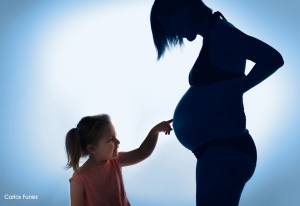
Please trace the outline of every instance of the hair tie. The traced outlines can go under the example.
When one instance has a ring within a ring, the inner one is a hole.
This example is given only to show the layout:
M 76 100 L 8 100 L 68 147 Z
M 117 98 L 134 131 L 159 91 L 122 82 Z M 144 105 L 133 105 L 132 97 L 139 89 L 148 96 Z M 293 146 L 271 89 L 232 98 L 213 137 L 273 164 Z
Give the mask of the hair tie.
M 76 127 L 76 131 L 79 132 L 80 130 L 80 128 L 78 127 Z

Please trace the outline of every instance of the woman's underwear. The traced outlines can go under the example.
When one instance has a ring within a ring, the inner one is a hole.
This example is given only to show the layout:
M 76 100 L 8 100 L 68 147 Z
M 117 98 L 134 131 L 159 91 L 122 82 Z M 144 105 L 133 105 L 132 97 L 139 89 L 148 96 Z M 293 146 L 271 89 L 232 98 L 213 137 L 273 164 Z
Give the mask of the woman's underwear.
M 223 138 L 212 140 L 204 144 L 192 151 L 198 160 L 201 160 L 204 154 L 209 148 L 217 146 L 228 147 L 236 149 L 244 153 L 250 157 L 255 163 L 256 165 L 257 159 L 257 153 L 255 144 L 251 136 L 248 131 L 244 134 L 237 136 L 235 136 Z

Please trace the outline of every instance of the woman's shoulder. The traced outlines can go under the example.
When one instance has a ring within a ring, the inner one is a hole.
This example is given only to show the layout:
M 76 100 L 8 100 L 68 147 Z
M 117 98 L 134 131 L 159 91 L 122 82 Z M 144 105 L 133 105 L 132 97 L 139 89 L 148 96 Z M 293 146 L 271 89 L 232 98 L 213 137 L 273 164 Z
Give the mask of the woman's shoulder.
M 240 56 L 235 54 L 236 53 L 231 52 L 232 47 L 236 47 L 237 42 L 241 42 L 244 34 L 237 29 L 234 25 L 229 22 L 224 20 L 218 19 L 213 26 L 211 31 L 209 40 L 210 42 L 210 47 L 209 52 L 211 60 L 217 67 L 221 69 L 226 71 L 239 73 L 243 73 L 245 69 L 245 64 L 246 58 Z
M 217 41 L 221 37 L 235 38 L 235 36 L 243 32 L 240 31 L 240 30 L 231 23 L 225 20 L 219 19 L 217 19 L 214 23 L 214 24 L 211 29 L 210 34 L 210 38 L 216 39 Z
M 220 19 L 216 19 L 213 26 L 213 29 L 218 29 L 222 28 L 220 29 L 229 28 L 236 28 L 232 23 L 226 20 Z
M 231 23 L 227 21 L 219 19 L 218 19 L 213 26 L 210 33 L 210 38 L 211 46 L 214 48 L 218 48 L 224 50 L 232 49 L 233 46 L 238 47 L 243 46 L 240 44 L 247 44 L 249 41 L 249 37 L 251 37 L 240 30 Z

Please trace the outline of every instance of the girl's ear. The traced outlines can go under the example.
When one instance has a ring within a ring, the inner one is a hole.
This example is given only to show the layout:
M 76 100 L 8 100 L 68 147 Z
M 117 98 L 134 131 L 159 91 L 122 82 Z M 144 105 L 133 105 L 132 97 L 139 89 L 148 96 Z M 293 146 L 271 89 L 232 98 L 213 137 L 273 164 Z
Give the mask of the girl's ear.
M 95 148 L 92 144 L 88 144 L 90 145 L 87 145 L 87 149 L 89 153 L 94 154 L 95 150 Z

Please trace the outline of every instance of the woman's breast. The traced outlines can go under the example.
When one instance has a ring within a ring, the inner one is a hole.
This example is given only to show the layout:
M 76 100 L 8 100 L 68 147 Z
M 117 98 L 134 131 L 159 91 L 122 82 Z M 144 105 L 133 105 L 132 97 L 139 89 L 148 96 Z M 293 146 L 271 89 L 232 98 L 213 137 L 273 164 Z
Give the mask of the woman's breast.
M 238 124 L 231 112 L 228 110 L 224 110 L 228 96 L 235 86 L 244 78 L 241 77 L 232 79 L 200 87 L 191 86 L 186 92 L 180 100 L 174 112 L 173 119 L 173 126 L 176 136 L 180 142 L 184 146 L 189 149 L 192 150 L 198 147 L 202 144 L 210 140 L 240 134 L 244 131 Z

